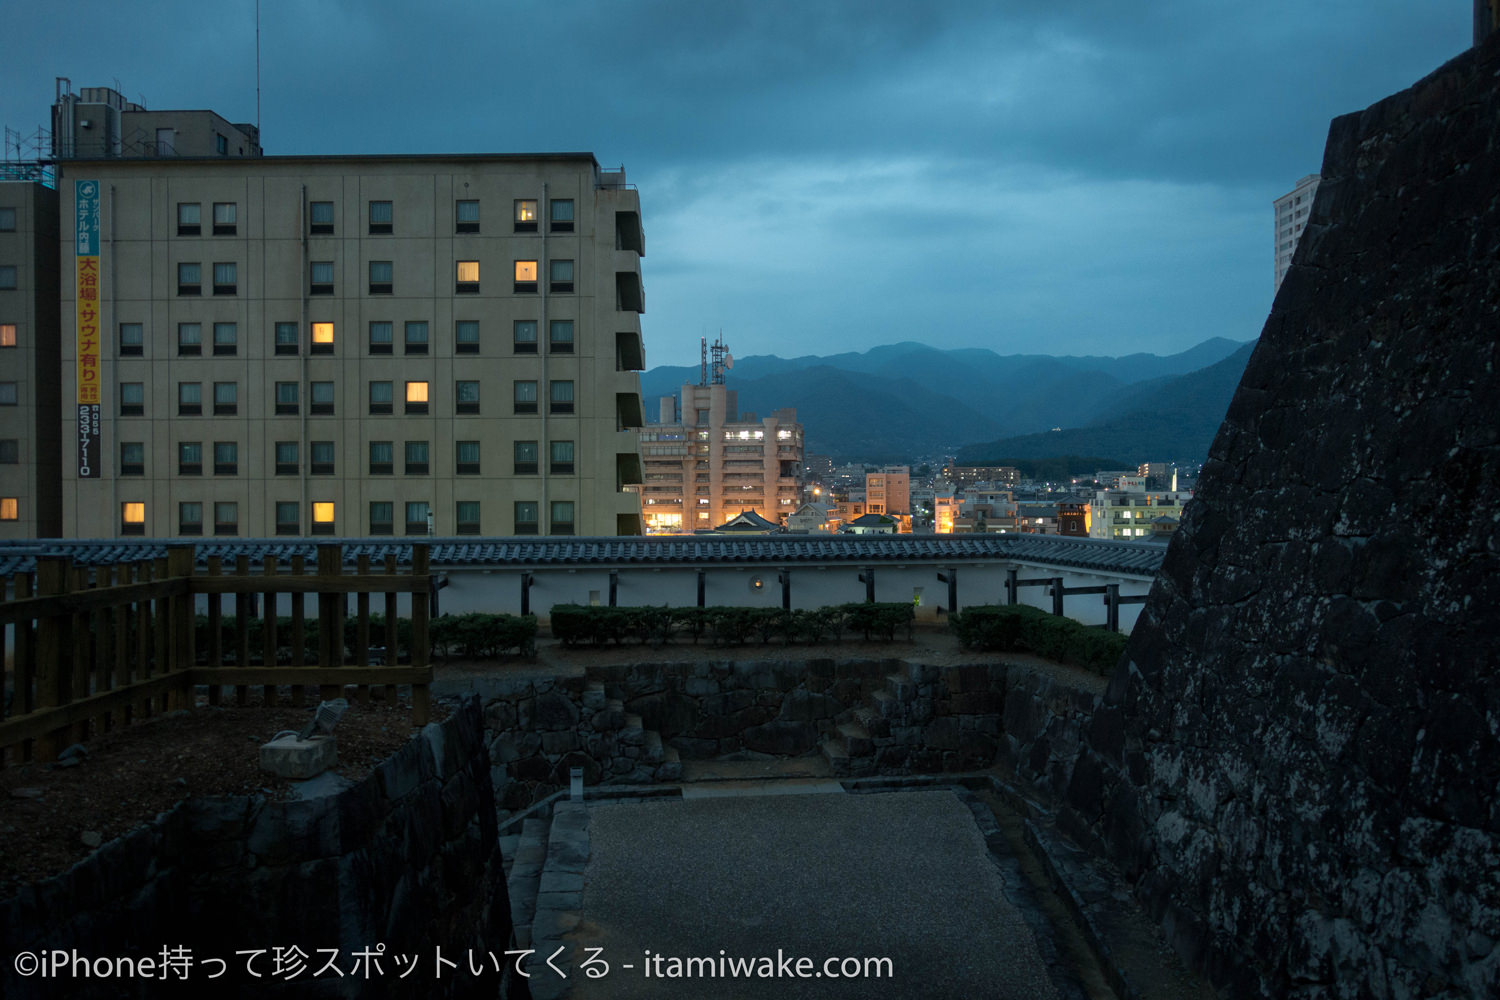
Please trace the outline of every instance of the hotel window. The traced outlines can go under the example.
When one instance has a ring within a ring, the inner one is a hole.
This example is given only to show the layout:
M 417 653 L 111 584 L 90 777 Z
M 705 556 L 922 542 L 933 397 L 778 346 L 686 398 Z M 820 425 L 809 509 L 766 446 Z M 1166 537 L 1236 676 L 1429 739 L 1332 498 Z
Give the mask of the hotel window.
M 519 199 L 514 202 L 514 232 L 521 233 L 530 233 L 537 232 L 538 214 L 538 202 L 533 199 Z
M 314 235 L 331 235 L 334 231 L 334 203 L 327 201 L 309 203 L 310 233 Z
M 335 443 L 331 441 L 312 441 L 310 445 L 310 473 L 314 475 L 335 475 Z
M 237 413 L 237 383 L 231 382 L 215 382 L 214 387 L 214 415 L 233 415 Z
M 201 323 L 178 323 L 178 347 L 177 352 L 179 356 L 194 356 L 201 355 L 202 341 Z
M 553 441 L 550 445 L 550 474 L 555 475 L 570 475 L 574 473 L 574 441 Z
M 19 464 L 19 439 L 0 439 L 0 464 Z
M 182 296 L 201 296 L 201 263 L 180 263 L 177 265 L 178 285 L 177 295 Z
M 330 261 L 315 261 L 310 263 L 310 287 L 309 292 L 313 295 L 332 295 L 334 291 L 334 264 Z
M 16 209 L 11 207 L 0 208 L 0 232 L 16 232 L 17 216 Z
M 391 535 L 393 531 L 393 502 L 376 502 L 369 503 L 369 534 L 374 535 Z
M 393 230 L 393 203 L 389 201 L 370 201 L 369 206 L 369 233 L 373 235 L 391 234 Z
M 0 265 L 0 290 L 15 290 L 18 286 L 18 277 L 17 266 L 13 265 Z
M 455 409 L 458 414 L 478 414 L 480 410 L 480 383 L 476 381 L 460 381 L 455 383 Z
M 232 262 L 215 262 L 213 266 L 214 285 L 212 294 L 228 296 L 237 294 L 237 264 Z
M 310 383 L 310 413 L 317 415 L 334 415 L 334 383 L 330 381 L 323 381 Z
M 480 475 L 480 441 L 456 441 L 456 474 L 463 475 Z
M 456 261 L 456 284 L 455 293 L 460 294 L 476 294 L 480 291 L 479 278 L 479 261 Z
M 219 236 L 226 235 L 235 235 L 237 231 L 237 208 L 236 203 L 213 203 L 213 235 Z
M 202 409 L 201 383 L 194 382 L 190 383 L 179 383 L 179 398 L 178 411 L 179 415 L 201 415 Z
M 213 324 L 213 354 L 217 356 L 228 356 L 237 354 L 237 324 L 232 322 Z
M 279 441 L 274 444 L 275 464 L 275 475 L 299 475 L 299 443 L 295 441 Z
M 429 471 L 429 443 L 425 441 L 406 441 L 404 447 L 405 475 L 426 475 Z
M 369 294 L 391 294 L 393 290 L 393 266 L 391 261 L 369 261 Z
M 143 325 L 139 323 L 121 323 L 119 327 L 119 356 L 143 356 L 144 337 L 143 332 Z
M 144 444 L 140 442 L 121 442 L 120 472 L 121 476 L 137 476 L 144 475 L 145 469 L 144 463 L 145 459 Z
M 574 412 L 574 383 L 570 380 L 553 380 L 550 384 L 550 405 L 549 412 L 556 414 L 566 414 Z
M 479 202 L 475 200 L 457 200 L 455 207 L 455 231 L 460 234 L 480 232 L 480 219 Z
M 514 464 L 513 471 L 515 475 L 535 475 L 538 471 L 538 445 L 536 441 L 515 441 L 514 446 Z
M 533 501 L 517 501 L 514 505 L 514 535 L 537 535 L 539 530 L 538 519 L 538 504 Z
M 428 323 L 424 321 L 407 321 L 405 325 L 405 353 L 409 355 L 425 355 L 429 353 L 429 332 Z
M 374 475 L 388 475 L 393 473 L 393 442 L 387 441 L 371 441 L 369 447 L 369 474 Z
M 554 293 L 572 293 L 574 289 L 574 260 L 554 260 L 549 263 L 550 291 Z
M 19 498 L 15 497 L 4 497 L 0 499 L 0 521 L 15 521 L 19 519 Z
M 331 501 L 313 501 L 312 506 L 312 534 L 332 535 L 335 531 L 335 503 Z
M 427 502 L 406 502 L 405 507 L 405 534 L 410 535 L 422 535 L 429 534 L 429 523 L 430 507 Z
M 202 475 L 202 442 L 180 442 L 178 449 L 179 454 L 178 475 Z
M 369 353 L 373 355 L 388 355 L 393 353 L 393 326 L 391 322 L 376 321 L 369 324 Z
M 455 328 L 455 353 L 466 354 L 479 354 L 479 321 L 456 321 Z
M 214 442 L 214 476 L 230 476 L 237 475 L 237 457 L 238 453 L 237 442 Z
M 574 232 L 574 203 L 572 199 L 553 199 L 550 204 L 550 231 L 555 232 Z
M 369 385 L 369 413 L 373 415 L 391 414 L 393 410 L 393 383 L 389 381 L 371 381 Z
M 425 381 L 408 381 L 405 385 L 405 413 L 410 414 L 424 414 L 429 412 L 429 384 Z
M 570 320 L 552 320 L 549 325 L 549 351 L 554 354 L 574 354 L 574 323 Z
M 238 535 L 238 504 L 234 502 L 215 502 L 213 506 L 214 514 L 214 535 Z
M 549 533 L 553 535 L 574 535 L 574 512 L 575 504 L 571 501 L 553 501 L 550 505 L 550 522 Z
M 280 415 L 294 415 L 299 412 L 298 383 L 292 382 L 276 382 L 274 387 L 275 397 L 275 414 Z
M 516 260 L 514 266 L 514 293 L 519 294 L 533 294 L 537 292 L 537 278 L 538 268 L 536 260 Z
M 284 502 L 278 501 L 275 505 L 275 531 L 277 535 L 295 535 L 300 534 L 299 505 L 296 501 Z
M 121 535 L 145 535 L 145 503 L 136 501 L 129 501 L 121 504 Z
M 139 416 L 144 414 L 144 384 L 139 382 L 133 382 L 120 384 L 120 416 Z M 10 388 L 10 405 L 15 405 L 15 383 L 0 383 L 0 404 L 5 403 L 4 390 L 7 384 Z
M 180 502 L 179 507 L 179 535 L 201 535 L 203 528 L 203 511 L 201 502 Z
M 456 501 L 457 534 L 464 535 L 480 535 L 480 501 Z
M 514 382 L 514 414 L 537 414 L 537 382 L 528 380 Z
M 310 353 L 327 355 L 334 353 L 334 322 L 314 322 L 311 326 L 311 338 Z
M 537 322 L 533 320 L 516 320 L 514 324 L 513 340 L 514 354 L 536 354 L 538 350 L 537 345 Z
M 182 236 L 197 236 L 201 234 L 201 206 L 197 203 L 178 203 L 177 208 L 177 235 Z
M 15 348 L 17 345 L 17 328 L 15 324 L 0 324 L 0 348 Z
M 293 322 L 276 322 L 274 329 L 274 354 L 279 355 L 297 355 L 299 343 L 297 324 Z

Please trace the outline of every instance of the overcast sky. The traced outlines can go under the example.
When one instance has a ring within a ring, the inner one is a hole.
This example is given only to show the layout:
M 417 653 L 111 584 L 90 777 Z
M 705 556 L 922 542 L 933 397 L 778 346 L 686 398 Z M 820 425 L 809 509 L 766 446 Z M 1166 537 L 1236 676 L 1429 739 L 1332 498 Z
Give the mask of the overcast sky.
M 735 354 L 828 354 L 900 341 L 1054 354 L 1173 353 L 1214 335 L 1243 341 L 1258 335 L 1272 297 L 1271 201 L 1319 167 L 1329 119 L 1406 87 L 1470 44 L 1471 0 L 1269 0 L 1243 5 L 1184 0 L 1009 0 L 989 3 L 676 0 L 261 0 L 261 119 L 267 154 L 589 151 L 639 185 L 647 237 L 645 334 L 649 364 L 697 364 L 698 337 L 722 331 Z M 254 0 L 0 0 L 0 123 L 26 133 L 45 123 L 58 75 L 75 87 L 111 85 L 151 108 L 210 108 L 237 122 L 256 119 Z

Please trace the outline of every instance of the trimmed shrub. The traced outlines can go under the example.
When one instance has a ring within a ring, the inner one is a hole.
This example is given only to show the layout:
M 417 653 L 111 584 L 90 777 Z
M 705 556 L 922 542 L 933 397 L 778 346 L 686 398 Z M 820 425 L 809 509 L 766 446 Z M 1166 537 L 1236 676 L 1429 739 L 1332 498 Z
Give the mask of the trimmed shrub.
M 1038 608 L 1025 605 L 971 607 L 950 617 L 950 624 L 965 648 L 992 651 L 1026 650 L 1054 661 L 1073 664 L 1107 676 L 1123 653 L 1127 640 L 1125 635 L 1106 631 L 1096 626 L 1087 626 L 1068 618 L 1052 615 Z
M 766 645 L 774 641 L 816 643 L 830 636 L 840 640 L 847 629 L 860 633 L 867 639 L 894 640 L 897 631 L 904 627 L 910 640 L 914 616 L 913 606 L 904 603 L 882 604 L 855 603 L 811 610 L 786 611 L 780 608 L 726 606 L 678 608 L 664 607 L 606 607 L 565 604 L 554 605 L 550 613 L 552 634 L 565 646 L 616 644 L 628 639 L 660 645 L 674 640 L 679 634 L 689 636 L 695 644 L 706 634 L 715 645 L 741 645 L 753 638 Z

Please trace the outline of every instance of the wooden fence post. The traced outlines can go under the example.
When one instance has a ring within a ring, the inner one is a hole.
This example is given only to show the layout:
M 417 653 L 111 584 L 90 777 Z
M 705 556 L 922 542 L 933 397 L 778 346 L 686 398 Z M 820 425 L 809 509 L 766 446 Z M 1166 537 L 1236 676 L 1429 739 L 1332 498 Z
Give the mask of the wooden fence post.
M 385 665 L 394 666 L 398 664 L 399 647 L 398 616 L 398 594 L 394 591 L 387 591 L 384 596 L 384 629 L 383 642 L 386 650 L 384 658 Z M 391 578 L 397 575 L 397 558 L 394 552 L 388 552 L 384 564 L 384 574 Z M 398 704 L 398 685 L 391 684 L 385 687 L 385 700 L 392 708 Z
M 341 575 L 341 547 L 335 544 L 331 545 L 325 544 L 317 547 L 317 573 L 320 584 L 318 597 L 319 635 L 318 667 L 325 668 L 341 666 L 343 661 L 342 638 L 338 612 L 344 596 L 324 589 L 329 579 Z M 341 684 L 321 684 L 320 697 L 324 700 L 333 700 L 341 695 Z
M 411 600 L 412 622 L 411 665 L 414 669 L 428 666 L 430 649 L 429 632 L 429 595 L 413 592 Z M 426 725 L 430 719 L 430 691 L 426 681 L 412 683 L 413 722 L 417 725 Z M 414 544 L 412 548 L 412 577 L 417 578 L 427 577 L 430 587 L 429 550 L 427 544 Z
M 223 666 L 222 621 L 222 594 L 211 591 L 208 595 L 207 623 L 208 633 L 208 647 L 207 654 L 209 668 L 218 668 Z M 222 566 L 221 556 L 212 555 L 207 558 L 207 576 L 216 577 L 221 576 Z M 208 686 L 209 705 L 219 706 L 222 696 L 222 685 L 211 682 Z
M 277 594 L 275 590 L 275 579 L 277 572 L 277 558 L 273 555 L 265 555 L 262 564 L 262 575 L 264 584 L 263 599 L 264 603 L 263 612 L 262 641 L 261 657 L 263 667 L 272 668 L 277 666 L 278 639 L 277 634 Z M 263 692 L 264 704 L 269 707 L 274 707 L 278 702 L 278 688 L 274 685 L 266 685 Z
M 90 614 L 86 611 L 75 611 L 71 617 L 71 665 L 70 678 L 66 685 L 64 705 L 89 697 L 92 692 L 90 633 Z M 90 589 L 88 568 L 74 565 L 70 572 L 70 592 L 77 593 Z M 70 726 L 70 737 L 73 742 L 86 742 L 90 734 L 89 720 L 81 720 Z
M 368 590 L 362 588 L 357 594 L 356 617 L 355 666 L 360 667 L 369 667 L 370 619 L 370 595 Z M 356 570 L 358 577 L 365 578 L 370 575 L 370 559 L 368 554 L 361 554 L 357 557 Z M 370 685 L 360 684 L 357 693 L 358 702 L 362 706 L 369 706 L 371 695 Z
M 249 623 L 253 602 L 251 593 L 244 590 L 235 590 L 235 647 L 236 667 L 243 669 L 249 667 Z M 249 557 L 241 553 L 236 560 L 234 576 L 241 587 L 249 582 Z M 242 706 L 247 705 L 249 692 L 248 685 L 236 685 L 236 704 Z
M 290 593 L 291 607 L 291 666 L 305 666 L 305 596 L 302 591 L 295 590 Z M 305 703 L 305 684 L 297 683 L 292 686 L 292 705 L 301 708 Z M 291 574 L 296 577 L 305 576 L 305 556 L 298 554 L 293 556 L 291 563 Z
M 36 707 L 41 710 L 63 704 L 64 688 L 64 642 L 67 625 L 65 616 L 59 611 L 54 611 L 38 618 L 36 644 L 37 664 L 36 687 Z M 65 558 L 44 556 L 37 559 L 37 590 L 40 597 L 58 596 L 67 592 L 70 565 Z M 52 732 L 36 740 L 34 747 L 35 760 L 53 761 L 62 748 L 60 741 L 64 733 Z
M 195 664 L 194 645 L 194 627 L 195 623 L 193 581 L 195 550 L 192 545 L 171 545 L 166 560 L 166 576 L 170 582 L 182 580 L 182 592 L 168 599 L 170 624 L 168 668 L 179 675 L 171 689 L 171 695 L 178 707 L 193 708 L 195 703 L 194 690 L 190 682 L 192 668 Z
M 15 622 L 14 644 L 15 648 L 15 695 L 13 710 L 14 714 L 27 714 L 36 708 L 36 696 L 34 686 L 37 671 L 35 633 L 30 618 Z M 19 574 L 14 579 L 15 600 L 29 599 L 33 593 L 33 582 L 30 574 Z M 17 749 L 19 761 L 32 760 L 35 752 L 35 740 L 25 740 Z

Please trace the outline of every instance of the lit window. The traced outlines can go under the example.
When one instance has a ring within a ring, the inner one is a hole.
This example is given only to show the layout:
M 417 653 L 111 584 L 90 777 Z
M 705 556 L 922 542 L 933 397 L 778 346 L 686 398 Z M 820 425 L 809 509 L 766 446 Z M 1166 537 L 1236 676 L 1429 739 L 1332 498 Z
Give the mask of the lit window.
M 324 415 L 332 415 L 334 411 L 334 383 L 330 381 L 324 382 L 311 382 L 310 387 L 310 413 Z
M 237 324 L 232 322 L 226 323 L 214 323 L 213 328 L 213 354 L 218 355 L 235 355 L 237 351 Z
M 369 353 L 374 354 L 391 354 L 393 342 L 393 323 L 377 321 L 369 323 Z
M 550 472 L 554 475 L 571 475 L 574 471 L 574 443 L 570 441 L 553 441 L 550 445 Z
M 315 526 L 321 524 L 332 525 L 335 520 L 335 503 L 331 501 L 314 501 L 312 505 L 312 518 Z
M 369 266 L 369 294 L 390 294 L 393 290 L 393 265 L 391 261 L 370 261 Z
M 574 383 L 570 380 L 555 380 L 550 383 L 550 412 L 557 414 L 574 412 Z
M 515 217 L 514 232 L 536 232 L 538 219 L 538 204 L 536 200 L 528 199 L 517 199 L 515 203 Z
M 202 442 L 179 442 L 179 475 L 202 475 Z
M 456 446 L 456 473 L 460 475 L 476 475 L 480 473 L 480 441 L 457 441 Z
M 197 203 L 179 203 L 177 207 L 178 216 L 177 225 L 177 232 L 179 236 L 195 236 L 201 234 L 201 206 Z
M 179 296 L 196 296 L 201 294 L 201 263 L 179 263 L 177 267 Z
M 145 520 L 145 502 L 132 502 L 121 503 L 121 534 L 144 534 Z
M 538 263 L 534 260 L 516 260 L 514 267 L 514 292 L 518 294 L 535 293 L 537 288 Z
M 405 395 L 406 413 L 411 414 L 419 414 L 428 412 L 429 396 L 429 383 L 425 381 L 407 381 L 405 388 Z
M 574 289 L 574 260 L 554 260 L 549 263 L 550 291 L 554 293 L 571 293 Z
M 235 203 L 214 203 L 213 208 L 213 235 L 235 235 L 237 231 L 237 207 Z
M 326 201 L 312 202 L 309 207 L 310 215 L 310 233 L 316 235 L 332 234 L 334 230 L 334 203 Z
M 0 348 L 13 347 L 17 346 L 16 324 L 0 324 Z
M 119 329 L 119 352 L 121 356 L 139 356 L 143 354 L 144 337 L 143 332 L 143 325 L 139 323 L 121 323 Z
M 574 354 L 574 323 L 570 320 L 552 320 L 549 325 L 549 352 L 556 354 Z
M 311 354 L 332 354 L 334 347 L 334 324 L 330 322 L 313 322 L 311 332 Z
M 310 294 L 317 295 L 332 295 L 334 291 L 334 264 L 330 261 L 312 261 L 310 265 L 309 275 L 310 279 Z
M 393 470 L 393 442 L 387 441 L 371 441 L 369 447 L 369 459 L 370 475 L 390 475 Z
M 417 354 L 424 355 L 428 353 L 429 345 L 429 332 L 428 323 L 424 321 L 410 321 L 405 324 L 405 353 L 409 355 Z
M 478 414 L 480 410 L 480 383 L 476 381 L 460 381 L 455 383 L 455 400 L 456 412 L 460 414 Z
M 389 201 L 370 201 L 369 206 L 369 234 L 389 234 L 393 232 L 393 204 Z
M 393 383 L 389 381 L 372 381 L 369 385 L 369 412 L 374 415 L 393 413 Z
M 456 262 L 456 292 L 462 294 L 473 294 L 479 292 L 479 261 L 466 260 Z
M 217 262 L 212 265 L 214 278 L 213 295 L 235 295 L 237 291 L 237 264 L 232 262 Z
M 455 327 L 455 353 L 479 353 L 479 321 L 457 321 Z
M 293 322 L 277 322 L 274 329 L 274 353 L 278 355 L 295 355 L 298 350 L 298 339 L 297 324 Z
M 15 497 L 0 497 L 0 521 L 15 521 L 19 519 L 19 498 Z
M 480 219 L 479 202 L 475 200 L 458 200 L 455 207 L 456 233 L 478 233 L 480 229 Z
M 513 341 L 515 354 L 537 354 L 537 322 L 533 320 L 519 320 L 514 322 L 514 332 Z
M 406 535 L 421 535 L 429 533 L 430 507 L 427 502 L 407 502 L 405 505 Z
M 572 199 L 553 199 L 550 204 L 550 228 L 552 232 L 572 232 L 574 228 L 574 203 Z
M 299 506 L 295 501 L 284 502 L 278 501 L 275 505 L 275 530 L 278 535 L 297 535 L 300 529 Z
M 515 381 L 514 386 L 514 412 L 518 414 L 533 414 L 537 412 L 538 399 L 537 394 L 537 383 L 533 381 Z

